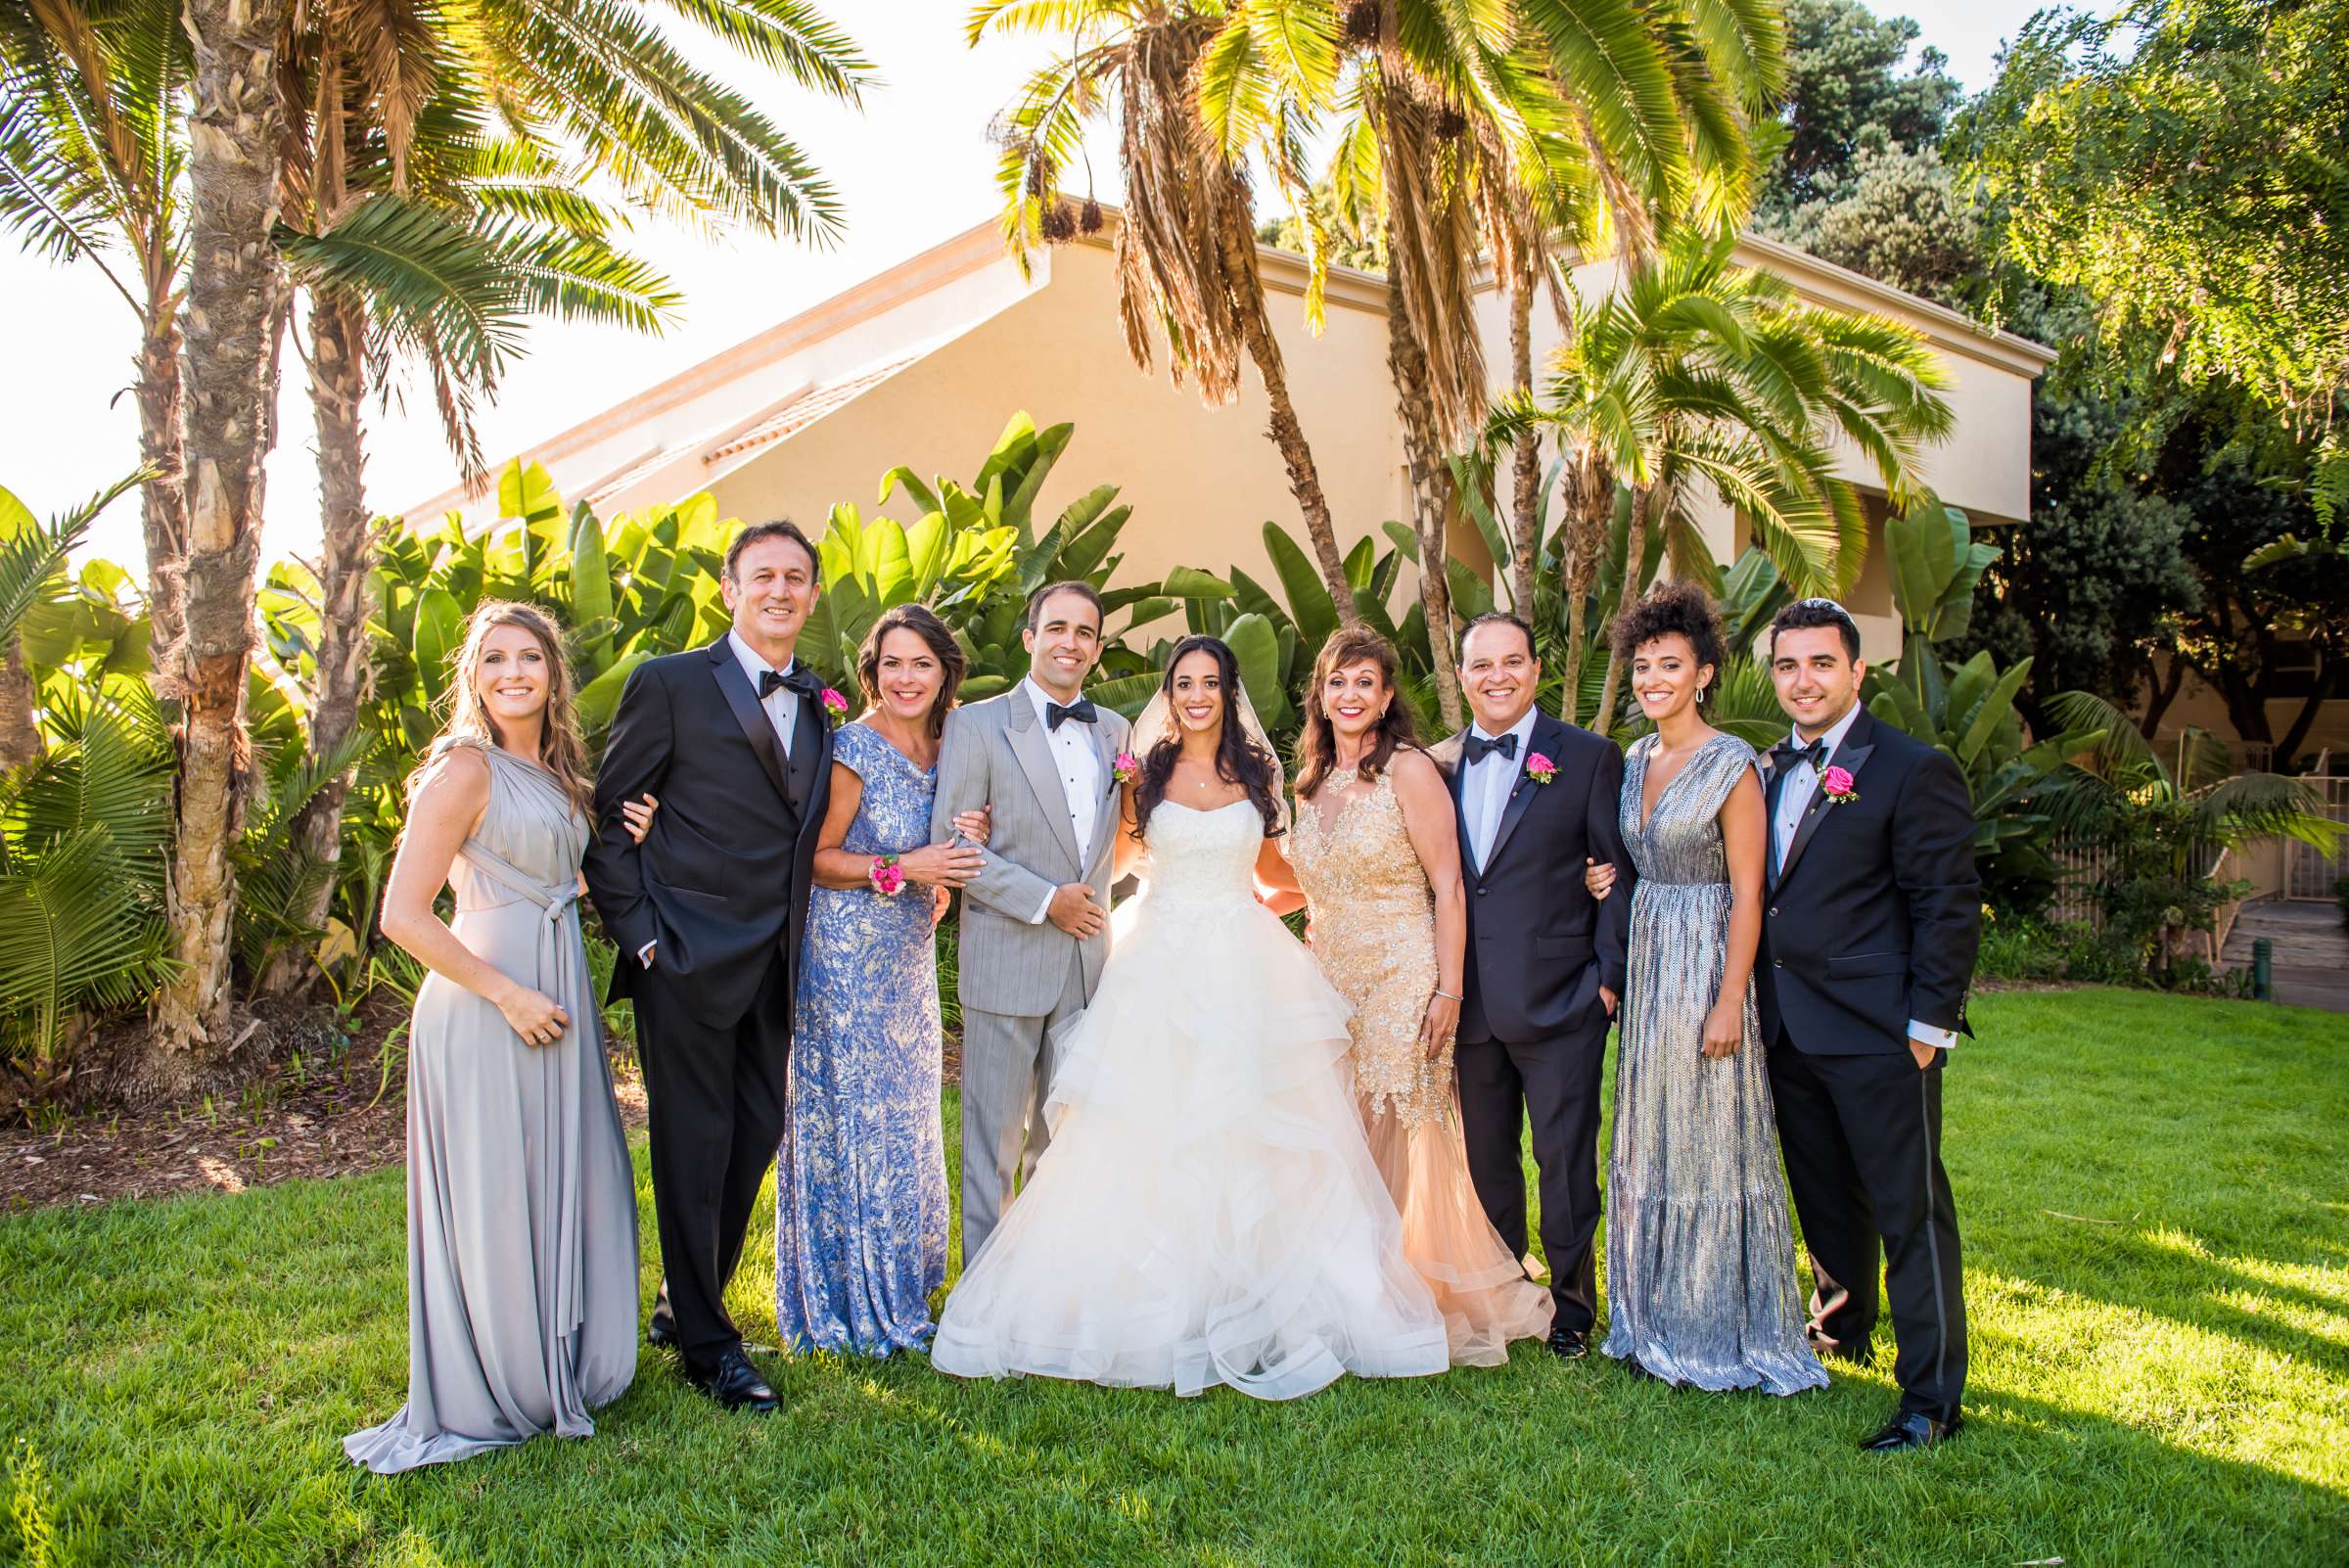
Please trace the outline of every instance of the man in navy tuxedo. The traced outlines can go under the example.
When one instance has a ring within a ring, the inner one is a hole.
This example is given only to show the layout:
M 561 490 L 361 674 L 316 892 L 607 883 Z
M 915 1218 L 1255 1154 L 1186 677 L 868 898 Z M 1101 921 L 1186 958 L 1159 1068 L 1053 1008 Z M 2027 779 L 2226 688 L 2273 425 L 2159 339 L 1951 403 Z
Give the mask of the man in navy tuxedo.
M 1830 600 L 1809 598 L 1780 611 L 1771 629 L 1771 673 L 1793 732 L 1768 756 L 1769 879 L 1756 992 L 1789 1184 L 1815 1272 L 1809 1337 L 1819 1354 L 1866 1362 L 1877 1314 L 1880 1260 L 1895 1331 L 1900 1405 L 1890 1422 L 1862 1445 L 1871 1453 L 1929 1447 L 1957 1431 L 1967 1358 L 1958 1218 L 1942 1158 L 1942 1080 L 1947 1057 L 1967 1030 L 1964 1004 L 1979 941 L 1980 890 L 1972 851 L 1974 820 L 1965 779 L 1950 757 L 1874 718 L 1861 704 L 1860 635 L 1848 613 Z

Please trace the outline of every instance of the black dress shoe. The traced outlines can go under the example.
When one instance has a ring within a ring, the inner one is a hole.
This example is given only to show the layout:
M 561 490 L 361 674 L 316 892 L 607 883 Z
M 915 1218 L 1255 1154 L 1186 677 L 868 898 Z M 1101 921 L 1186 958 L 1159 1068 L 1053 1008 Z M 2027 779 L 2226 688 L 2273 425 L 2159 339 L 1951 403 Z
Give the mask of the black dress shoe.
M 1954 1413 L 1946 1422 L 1916 1411 L 1898 1411 L 1882 1429 L 1859 1445 L 1863 1453 L 1887 1453 L 1928 1448 L 1954 1437 L 1961 1426 L 1960 1418 Z
M 1551 1330 L 1545 1342 L 1546 1350 L 1563 1360 L 1577 1360 L 1587 1358 L 1589 1350 L 1588 1331 L 1558 1327 Z
M 655 1348 L 672 1348 L 677 1342 L 673 1326 L 656 1317 L 648 1323 L 645 1336 L 647 1344 Z
M 711 1369 L 691 1369 L 687 1375 L 694 1386 L 728 1409 L 748 1410 L 754 1413 L 772 1413 L 778 1407 L 777 1397 L 741 1349 L 727 1349 Z

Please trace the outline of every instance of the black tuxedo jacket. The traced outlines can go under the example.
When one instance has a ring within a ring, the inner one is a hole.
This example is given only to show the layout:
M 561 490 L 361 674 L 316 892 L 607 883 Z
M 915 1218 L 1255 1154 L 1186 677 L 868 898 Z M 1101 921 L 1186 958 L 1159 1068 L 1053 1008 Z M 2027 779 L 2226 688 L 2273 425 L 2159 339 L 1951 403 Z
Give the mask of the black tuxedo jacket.
M 1852 773 L 1857 800 L 1832 804 L 1818 790 L 1783 860 L 1772 868 L 1756 977 L 1765 1041 L 1786 1039 L 1808 1054 L 1857 1055 L 1907 1050 L 1909 1020 L 1969 1034 L 1963 1010 L 1979 940 L 1980 887 L 1972 851 L 1974 822 L 1967 786 L 1954 760 L 1863 711 L 1828 762 Z M 1766 793 L 1774 825 L 1779 781 L 1773 770 Z
M 1467 963 L 1458 1039 L 1469 1044 L 1493 1039 L 1528 1045 L 1586 1026 L 1594 1010 L 1603 1029 L 1604 1013 L 1596 994 L 1601 984 L 1621 996 L 1625 984 L 1630 903 L 1635 874 L 1620 833 L 1621 751 L 1609 740 L 1543 713 L 1536 718 L 1486 864 L 1478 866 L 1462 806 L 1465 730 L 1443 747 L 1455 810 L 1468 913 Z M 1612 897 L 1603 902 L 1590 897 L 1583 880 L 1587 855 L 1613 864 L 1618 875 Z M 1523 771 L 1532 754 L 1544 755 L 1557 765 L 1555 777 L 1544 785 Z
M 606 929 L 622 949 L 610 992 L 616 1001 L 648 985 L 668 986 L 694 1018 L 714 1028 L 730 1028 L 748 1012 L 774 954 L 795 958 L 806 913 L 816 842 L 828 803 L 833 736 L 819 701 L 802 698 L 787 762 L 754 686 L 724 636 L 710 647 L 650 660 L 630 675 L 618 706 L 594 790 L 596 827 L 582 865 L 591 897 Z M 661 803 L 643 846 L 630 839 L 619 807 L 649 792 Z M 658 942 L 653 969 L 644 970 L 637 956 L 647 942 Z

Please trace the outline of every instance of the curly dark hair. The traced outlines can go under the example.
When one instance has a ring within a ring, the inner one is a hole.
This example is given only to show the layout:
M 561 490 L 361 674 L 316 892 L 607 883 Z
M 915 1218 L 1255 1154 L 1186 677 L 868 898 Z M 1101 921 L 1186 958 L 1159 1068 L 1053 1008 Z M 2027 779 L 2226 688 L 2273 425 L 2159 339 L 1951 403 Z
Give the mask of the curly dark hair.
M 1262 816 L 1267 837 L 1277 837 L 1281 833 L 1279 793 L 1283 779 L 1278 760 L 1255 743 L 1235 719 L 1234 711 L 1241 689 L 1235 654 L 1224 642 L 1212 636 L 1190 635 L 1175 644 L 1167 660 L 1160 693 L 1172 704 L 1174 675 L 1183 659 L 1194 652 L 1206 652 L 1216 663 L 1225 702 L 1216 759 L 1218 776 L 1225 782 L 1241 784 Z M 1173 726 L 1142 761 L 1134 792 L 1135 837 L 1145 834 L 1153 809 L 1162 803 L 1180 748 L 1179 730 Z
M 919 603 L 906 603 L 886 611 L 871 626 L 857 654 L 856 674 L 868 708 L 880 702 L 879 669 L 883 641 L 891 630 L 906 629 L 921 637 L 939 663 L 943 681 L 925 717 L 925 731 L 933 742 L 942 737 L 946 715 L 952 709 L 968 664 L 949 627 L 932 611 Z
M 1659 583 L 1616 620 L 1610 640 L 1617 656 L 1628 663 L 1641 646 L 1668 635 L 1681 635 L 1688 641 L 1698 665 L 1721 669 L 1725 658 L 1725 639 L 1714 602 L 1699 584 L 1685 579 L 1668 579 Z

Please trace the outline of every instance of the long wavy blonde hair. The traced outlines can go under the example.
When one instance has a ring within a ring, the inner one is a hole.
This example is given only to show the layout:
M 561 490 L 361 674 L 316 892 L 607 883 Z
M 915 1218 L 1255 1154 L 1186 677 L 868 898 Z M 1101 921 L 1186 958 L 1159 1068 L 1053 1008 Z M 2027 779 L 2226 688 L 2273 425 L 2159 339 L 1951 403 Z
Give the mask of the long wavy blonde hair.
M 503 736 L 482 700 L 477 682 L 484 644 L 489 633 L 500 626 L 519 626 L 538 641 L 548 668 L 547 706 L 536 761 L 555 778 L 582 814 L 592 818 L 593 783 L 577 722 L 575 682 L 559 628 L 547 614 L 531 604 L 490 599 L 480 604 L 470 617 L 446 697 L 448 716 L 408 785 L 411 796 L 429 765 L 449 744 L 479 743 L 503 748 Z

